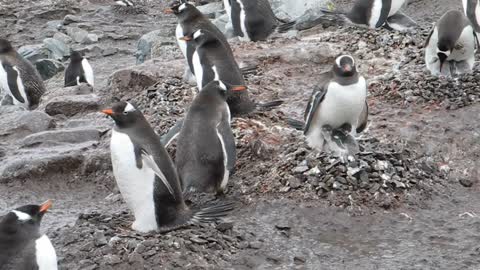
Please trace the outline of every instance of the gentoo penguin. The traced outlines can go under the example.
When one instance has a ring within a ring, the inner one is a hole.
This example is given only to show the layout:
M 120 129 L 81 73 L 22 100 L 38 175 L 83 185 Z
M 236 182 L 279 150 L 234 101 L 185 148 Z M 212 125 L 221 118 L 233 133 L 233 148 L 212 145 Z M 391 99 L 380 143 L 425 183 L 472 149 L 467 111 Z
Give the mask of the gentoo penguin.
M 4 39 L 0 39 L 0 87 L 9 94 L 14 101 L 14 104 L 18 104 L 26 108 L 33 109 L 37 107 L 41 97 L 46 90 L 42 80 L 38 72 L 31 63 L 26 60 L 19 54 L 16 51 L 8 41 Z
M 465 73 L 471 71 L 473 67 L 475 59 L 475 51 L 478 45 L 476 33 L 466 17 L 460 11 L 450 10 L 442 16 L 433 28 L 425 44 L 425 62 L 428 69 L 434 76 L 442 75 L 446 76 Z
M 232 24 L 235 36 L 238 36 L 245 40 L 254 41 L 265 40 L 268 36 L 274 32 L 279 23 L 278 19 L 273 12 L 268 0 L 223 0 L 226 11 Z
M 218 39 L 214 33 L 202 29 L 196 31 L 191 35 L 180 38 L 190 43 L 195 43 L 196 49 L 192 57 L 193 66 L 196 77 L 198 89 L 200 90 L 210 82 L 214 80 L 219 80 L 231 85 L 245 85 L 245 81 L 242 73 L 235 59 L 232 51 L 229 45 L 225 45 L 222 41 Z M 251 112 L 255 109 L 255 103 L 251 101 L 247 91 L 236 92 L 232 91 L 227 91 L 227 102 L 233 116 L 244 114 Z
M 65 87 L 70 86 L 80 85 L 80 83 L 87 83 L 93 87 L 94 85 L 94 75 L 93 70 L 86 58 L 82 56 L 79 52 L 75 51 L 71 51 L 70 58 L 70 63 L 65 72 Z
M 225 204 L 208 207 L 195 211 L 188 208 L 184 201 L 176 169 L 169 155 L 160 142 L 159 138 L 141 112 L 131 104 L 126 102 L 118 102 L 110 109 L 103 110 L 103 112 L 111 117 L 115 123 L 112 133 L 111 142 L 111 156 L 114 175 L 121 194 L 136 218 L 131 228 L 142 233 L 154 230 L 169 231 L 193 223 L 207 222 L 226 215 L 232 208 L 232 204 Z
M 0 270 L 28 270 L 32 269 L 45 270 L 57 270 L 57 259 L 55 249 L 47 236 L 40 233 L 40 224 L 43 216 L 53 203 L 49 200 L 41 205 L 29 205 L 23 206 L 11 211 L 0 219 Z
M 186 2 L 179 4 L 165 10 L 165 13 L 170 14 L 175 14 L 178 19 L 178 24 L 176 30 L 176 37 L 178 45 L 186 60 L 192 74 L 195 75 L 192 58 L 195 51 L 195 44 L 184 41 L 181 38 L 200 29 L 206 30 L 212 33 L 221 43 L 228 45 L 228 42 L 222 32 L 204 15 L 193 5 Z
M 470 22 L 474 29 L 476 33 L 480 33 L 480 4 L 479 0 L 462 0 L 464 10 L 465 14 L 470 21 Z
M 304 133 L 307 139 L 308 145 L 322 152 L 325 143 L 324 130 L 326 126 L 333 130 L 338 129 L 346 125 L 351 126 L 349 131 L 352 136 L 361 132 L 366 128 L 368 115 L 368 106 L 366 102 L 367 90 L 367 86 L 364 77 L 358 74 L 353 57 L 348 55 L 342 55 L 337 57 L 331 71 L 327 73 L 322 74 L 319 85 L 313 92 L 307 106 L 305 113 L 305 122 Z
M 194 99 L 186 116 L 177 142 L 176 157 L 175 159 L 178 173 L 185 193 L 194 192 L 223 193 L 228 181 L 230 172 L 233 171 L 236 159 L 236 151 L 235 140 L 230 125 L 230 110 L 226 102 L 227 90 L 234 91 L 242 91 L 246 90 L 246 86 L 231 86 L 220 81 L 212 81 L 206 85 Z
M 130 7 L 134 6 L 133 2 L 132 2 L 128 0 L 115 0 L 114 3 L 114 5 L 124 6 L 125 7 Z

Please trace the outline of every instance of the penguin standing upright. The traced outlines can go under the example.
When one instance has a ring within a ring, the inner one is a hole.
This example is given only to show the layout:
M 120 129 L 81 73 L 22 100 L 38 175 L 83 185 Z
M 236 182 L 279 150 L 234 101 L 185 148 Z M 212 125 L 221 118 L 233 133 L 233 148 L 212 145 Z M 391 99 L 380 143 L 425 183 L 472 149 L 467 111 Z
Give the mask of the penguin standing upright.
M 53 203 L 49 200 L 41 205 L 29 205 L 23 206 L 11 211 L 0 219 L 0 270 L 28 270 L 32 269 L 45 270 L 57 270 L 57 259 L 55 250 L 51 242 L 47 236 L 40 233 L 40 224 L 44 215 Z
M 466 73 L 472 70 L 475 60 L 475 51 L 478 46 L 478 41 L 476 33 L 468 20 L 461 11 L 451 10 L 443 15 L 435 25 L 425 43 L 425 62 L 428 69 L 435 76 L 443 75 L 448 76 L 458 74 Z
M 93 70 L 89 63 L 87 59 L 80 54 L 80 53 L 76 51 L 72 51 L 70 55 L 70 63 L 65 72 L 65 87 L 71 86 L 80 85 L 80 83 L 87 83 L 93 87 L 94 85 L 94 75 Z
M 357 133 L 361 132 L 367 127 L 368 111 L 368 104 L 366 103 L 367 89 L 366 82 L 364 78 L 358 74 L 353 57 L 347 55 L 343 55 L 336 58 L 335 63 L 331 71 L 323 74 L 317 88 L 313 92 L 305 112 L 305 122 L 304 133 L 307 139 L 308 145 L 322 152 L 325 142 L 324 127 L 334 130 L 346 125 L 350 127 L 349 133 L 353 136 Z
M 265 40 L 270 34 L 272 34 L 280 23 L 273 12 L 268 0 L 224 0 L 224 5 L 230 20 L 232 23 L 234 34 L 246 40 L 253 41 Z
M 246 86 L 231 86 L 220 81 L 212 81 L 206 85 L 193 101 L 187 114 L 177 141 L 176 158 L 175 158 L 177 169 L 184 191 L 188 193 L 193 191 L 222 193 L 227 185 L 230 172 L 233 171 L 236 159 L 236 151 L 235 140 L 230 125 L 230 111 L 226 100 L 227 90 L 234 91 L 242 91 L 246 90 Z
M 355 24 L 366 25 L 370 28 L 375 29 L 383 26 L 387 23 L 387 19 L 392 16 L 398 13 L 401 8 L 405 5 L 406 0 L 357 0 L 351 10 L 346 15 L 351 22 Z
M 111 143 L 111 156 L 114 175 L 121 194 L 136 218 L 131 228 L 141 232 L 146 232 L 155 230 L 168 231 L 193 223 L 213 221 L 225 215 L 232 210 L 232 204 L 220 204 L 194 211 L 188 208 L 184 201 L 176 169 L 167 152 L 160 142 L 159 138 L 140 111 L 131 104 L 126 102 L 118 102 L 110 109 L 102 110 L 116 122 L 112 132 Z
M 476 33 L 480 33 L 480 1 L 478 0 L 464 0 L 462 1 L 465 14 L 470 21 L 470 22 Z
M 195 72 L 193 66 L 192 58 L 195 51 L 195 44 L 189 43 L 181 39 L 183 37 L 200 29 L 206 30 L 212 33 L 218 40 L 224 44 L 229 44 L 222 32 L 204 15 L 194 6 L 188 3 L 181 3 L 165 10 L 165 13 L 170 14 L 175 14 L 178 19 L 178 24 L 176 30 L 176 38 L 178 45 L 186 60 L 192 74 L 195 75 Z
M 190 43 L 194 43 L 196 48 L 192 58 L 193 67 L 196 75 L 198 89 L 200 90 L 209 83 L 214 80 L 219 80 L 231 85 L 245 85 L 245 81 L 242 73 L 235 59 L 232 51 L 229 45 L 226 45 L 219 40 L 214 33 L 202 29 L 196 31 L 191 35 L 180 38 Z M 227 102 L 233 116 L 244 114 L 251 112 L 255 109 L 255 103 L 251 101 L 247 91 L 235 92 L 231 91 L 227 91 Z
M 29 109 L 33 109 L 37 107 L 42 95 L 44 94 L 46 90 L 42 80 L 38 72 L 31 63 L 24 59 L 12 46 L 10 42 L 4 39 L 0 39 L 0 87 L 10 95 L 13 100 L 14 104 L 20 105 Z

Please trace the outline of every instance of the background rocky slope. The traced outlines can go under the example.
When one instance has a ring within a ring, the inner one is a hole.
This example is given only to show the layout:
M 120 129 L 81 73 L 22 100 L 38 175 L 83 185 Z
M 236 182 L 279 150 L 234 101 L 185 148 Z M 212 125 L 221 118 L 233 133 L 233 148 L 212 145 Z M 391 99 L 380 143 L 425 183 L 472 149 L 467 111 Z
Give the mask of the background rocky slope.
M 476 269 L 480 263 L 478 178 L 479 132 L 478 116 L 480 111 L 477 70 L 457 80 L 439 80 L 427 74 L 423 61 L 422 46 L 431 24 L 450 8 L 461 9 L 460 2 L 444 0 L 411 0 L 406 12 L 420 23 L 417 32 L 404 34 L 339 26 L 322 27 L 276 35 L 266 42 L 244 43 L 232 39 L 231 44 L 238 61 L 245 65 L 258 65 L 258 71 L 246 78 L 253 97 L 261 101 L 283 98 L 286 104 L 271 111 L 258 113 L 233 121 L 238 153 L 237 171 L 231 178 L 226 199 L 238 201 L 238 209 L 222 223 L 189 228 L 161 235 L 133 233 L 130 228 L 132 220 L 116 188 L 111 169 L 108 146 L 112 122 L 97 111 L 118 99 L 130 100 L 139 106 L 158 133 L 163 133 L 184 114 L 195 94 L 196 87 L 182 82 L 184 62 L 174 40 L 175 17 L 162 14 L 166 3 L 145 0 L 135 14 L 110 7 L 110 1 L 0 1 L 0 24 L 6 37 L 42 71 L 48 90 L 38 111 L 27 112 L 11 106 L 0 107 L 0 208 L 3 213 L 16 206 L 52 198 L 55 206 L 44 219 L 43 226 L 56 247 L 61 269 Z M 328 70 L 334 57 L 341 52 L 350 53 L 358 59 L 359 69 L 369 81 L 371 125 L 361 139 L 361 153 L 355 162 L 343 164 L 311 152 L 300 133 L 286 125 L 286 117 L 302 118 L 304 108 L 320 72 Z M 97 77 L 94 89 L 87 87 L 63 88 L 63 69 L 70 48 L 85 51 Z M 279 18 L 296 18 L 303 12 L 290 8 L 291 1 L 274 1 L 274 7 Z M 225 17 L 219 2 L 200 7 L 224 28 Z M 306 5 L 298 5 L 313 11 L 325 1 L 304 1 Z M 347 9 L 352 1 L 333 1 L 338 9 Z

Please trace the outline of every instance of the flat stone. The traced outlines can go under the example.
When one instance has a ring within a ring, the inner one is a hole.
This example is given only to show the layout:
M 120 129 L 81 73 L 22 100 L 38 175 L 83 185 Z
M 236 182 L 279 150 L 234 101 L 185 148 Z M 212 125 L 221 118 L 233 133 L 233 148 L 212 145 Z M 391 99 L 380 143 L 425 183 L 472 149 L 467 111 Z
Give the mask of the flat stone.
M 84 40 L 87 39 L 88 33 L 86 30 L 81 29 L 77 27 L 66 27 L 67 34 L 76 42 L 79 43 L 83 43 Z
M 48 50 L 45 46 L 45 44 L 35 44 L 33 45 L 26 45 L 21 47 L 17 50 L 19 54 L 27 60 L 33 63 L 41 59 L 48 58 L 49 54 Z
M 100 132 L 95 129 L 73 129 L 57 130 L 45 131 L 33 134 L 28 136 L 24 138 L 21 144 L 24 146 L 30 146 L 53 143 L 53 144 L 64 143 L 80 143 L 88 141 L 99 141 L 100 137 Z
M 57 60 L 62 60 L 62 59 L 70 54 L 70 48 L 64 41 L 57 39 L 51 38 L 47 38 L 43 40 L 43 44 L 44 44 L 48 51 L 48 58 L 51 58 Z
M 35 62 L 35 66 L 41 76 L 43 80 L 47 80 L 53 77 L 57 74 L 64 70 L 65 68 L 61 62 L 55 60 L 49 59 L 42 59 Z
M 48 115 L 43 112 L 39 111 L 19 111 L 2 115 L 0 118 L 0 138 L 3 140 L 10 138 L 22 138 L 28 135 L 39 132 L 44 131 L 54 126 L 54 120 Z
M 63 33 L 59 32 L 58 32 L 54 34 L 53 39 L 59 40 L 60 41 L 66 44 L 70 43 L 74 40 L 71 37 Z
M 63 24 L 66 25 L 73 23 L 83 22 L 85 20 L 83 20 L 78 16 L 73 15 L 69 14 L 65 16 L 63 20 Z
M 49 115 L 55 115 L 62 114 L 66 116 L 73 116 L 78 114 L 82 114 L 94 111 L 98 111 L 100 107 L 100 99 L 98 96 L 91 94 L 93 95 L 83 95 L 63 96 L 55 97 L 48 102 L 45 107 L 45 112 Z

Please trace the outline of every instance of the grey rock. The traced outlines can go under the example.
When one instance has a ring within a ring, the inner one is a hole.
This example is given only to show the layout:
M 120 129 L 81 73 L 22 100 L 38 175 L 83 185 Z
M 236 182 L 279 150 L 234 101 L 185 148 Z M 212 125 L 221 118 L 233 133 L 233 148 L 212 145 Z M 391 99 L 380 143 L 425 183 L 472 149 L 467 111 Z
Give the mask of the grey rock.
M 318 10 L 321 8 L 325 8 L 326 4 L 327 4 L 328 0 L 272 0 L 271 3 L 272 9 L 279 17 L 283 18 L 287 15 L 289 20 L 293 20 L 298 18 L 310 10 Z
M 62 40 L 57 39 L 53 38 L 47 38 L 43 40 L 43 44 L 44 44 L 48 51 L 48 58 L 50 58 L 58 60 L 62 60 L 62 59 L 70 54 L 70 47 Z
M 23 111 L 27 111 L 24 107 L 20 106 L 12 105 L 3 105 L 3 103 L 0 107 L 0 115 L 6 114 Z
M 104 49 L 103 48 L 102 55 L 102 56 L 107 57 L 105 56 L 110 56 L 115 54 L 119 52 L 118 48 L 113 47 L 109 47 Z
M 22 138 L 28 135 L 39 132 L 47 130 L 49 128 L 54 126 L 54 122 L 52 118 L 46 114 L 42 112 L 38 111 L 23 111 L 19 112 L 15 112 L 2 115 L 0 119 L 0 137 L 3 141 L 8 138 Z
M 175 44 L 170 33 L 164 30 L 155 30 L 143 35 L 137 43 L 137 50 L 136 54 L 137 64 L 142 63 L 151 58 L 151 51 L 154 43 L 163 44 L 165 43 L 170 45 Z
M 95 246 L 98 246 L 96 247 L 107 245 L 107 243 L 108 243 L 104 233 L 101 231 L 96 231 L 93 235 Z
M 472 187 L 474 183 L 473 182 L 471 179 L 463 178 L 459 179 L 459 182 L 462 186 L 467 187 Z
M 42 59 L 36 62 L 35 61 L 35 66 L 38 71 L 40 74 L 43 80 L 47 80 L 53 77 L 58 73 L 64 70 L 65 68 L 61 62 L 55 60 L 49 59 Z
M 33 63 L 41 59 L 48 58 L 49 54 L 49 52 L 47 48 L 46 48 L 44 44 L 37 44 L 33 45 L 27 45 L 23 46 L 18 49 L 18 53 L 26 59 Z
M 85 41 L 87 39 L 89 34 L 88 33 L 86 30 L 81 29 L 77 27 L 66 27 L 67 34 L 76 42 L 79 43 L 84 43 L 84 39 Z
M 24 138 L 21 144 L 24 146 L 35 146 L 43 144 L 73 143 L 80 143 L 88 141 L 98 141 L 100 138 L 100 132 L 95 129 L 87 129 L 84 128 L 80 129 L 73 129 L 45 131 L 33 134 L 30 135 Z
M 197 7 L 198 11 L 199 10 L 205 15 L 208 17 L 213 18 L 215 18 L 215 14 L 224 10 L 223 3 L 224 2 L 215 2 L 200 6 Z
M 296 177 L 291 177 L 290 179 L 289 177 L 288 183 L 289 181 L 289 186 L 294 189 L 295 189 L 299 188 L 302 184 L 300 180 Z
M 296 167 L 291 171 L 294 173 L 303 173 L 309 170 L 309 167 L 306 165 L 300 165 Z
M 53 21 L 48 21 L 46 24 L 46 28 L 49 30 L 58 30 L 63 27 L 63 21 L 61 20 L 51 20 Z
M 100 106 L 100 98 L 95 95 L 70 95 L 68 96 L 63 96 L 55 97 L 48 102 L 45 107 L 45 112 L 50 115 L 56 115 L 61 114 L 69 117 L 76 115 L 99 110 Z
M 53 39 L 60 41 L 66 44 L 70 43 L 74 40 L 71 37 L 63 33 L 59 32 L 58 32 L 54 34 Z
M 73 23 L 83 22 L 85 20 L 83 20 L 78 16 L 73 15 L 69 14 L 65 16 L 63 20 L 63 24 L 66 25 Z
M 61 87 L 59 88 L 55 87 L 49 88 L 42 98 L 43 100 L 48 101 L 56 97 L 62 96 L 79 95 L 87 95 L 93 93 L 93 87 L 88 84 L 84 83 L 82 83 L 79 85 L 68 87 Z
M 99 39 L 97 35 L 95 34 L 90 34 L 92 33 L 88 34 L 86 38 L 81 42 L 84 44 L 90 44 L 98 42 Z

